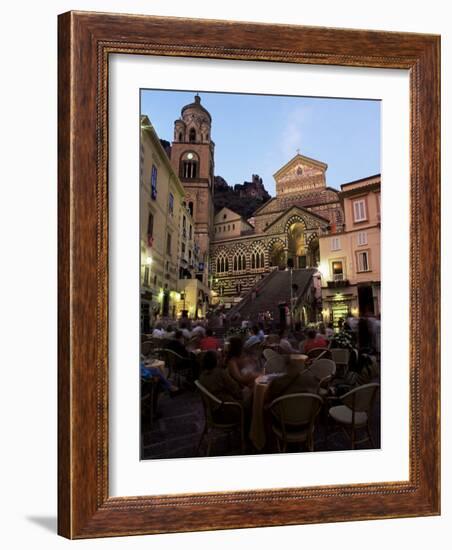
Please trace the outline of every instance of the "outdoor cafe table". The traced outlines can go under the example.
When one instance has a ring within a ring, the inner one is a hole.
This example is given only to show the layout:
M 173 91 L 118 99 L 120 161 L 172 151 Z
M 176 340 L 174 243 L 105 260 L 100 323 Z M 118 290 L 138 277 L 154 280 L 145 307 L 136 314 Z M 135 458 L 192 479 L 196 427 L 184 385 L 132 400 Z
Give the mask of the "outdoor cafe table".
M 273 377 L 282 375 L 262 375 L 255 379 L 253 394 L 252 416 L 249 437 L 256 449 L 262 450 L 265 445 L 266 439 L 264 419 L 264 410 L 265 396 L 270 382 Z
M 306 368 L 306 361 L 308 358 L 308 356 L 303 354 L 292 354 L 288 357 L 290 357 L 290 362 L 299 366 L 301 371 L 302 370 Z

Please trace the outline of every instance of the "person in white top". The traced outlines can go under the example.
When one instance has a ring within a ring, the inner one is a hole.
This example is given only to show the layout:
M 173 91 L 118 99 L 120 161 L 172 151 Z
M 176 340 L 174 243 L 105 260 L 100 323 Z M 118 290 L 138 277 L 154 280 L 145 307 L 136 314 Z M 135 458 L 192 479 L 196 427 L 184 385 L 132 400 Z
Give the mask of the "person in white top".
M 183 323 L 180 323 L 180 332 L 181 330 L 183 337 L 186 339 L 184 340 L 189 340 L 191 337 L 191 332 L 189 331 L 185 322 L 181 322 Z
M 334 332 L 333 323 L 329 323 L 326 328 L 325 331 L 325 332 L 327 339 L 331 340 L 333 338 L 334 334 Z
M 287 331 L 284 329 L 282 329 L 279 334 L 280 338 L 279 346 L 281 350 L 283 353 L 292 354 L 298 354 L 301 352 L 297 349 L 292 347 L 287 337 Z
M 206 333 L 205 330 L 205 329 L 201 324 L 197 324 L 192 330 L 191 332 L 191 336 L 193 337 L 198 336 L 202 338 L 204 338 Z
M 346 320 L 352 332 L 357 332 L 358 328 L 359 318 L 353 316 L 349 316 Z
M 155 338 L 163 338 L 165 334 L 165 330 L 164 332 L 163 327 L 159 322 L 154 329 L 152 333 L 152 337 Z
M 170 325 L 169 325 L 164 332 L 163 337 L 163 338 L 170 339 L 174 338 L 175 334 L 174 328 Z

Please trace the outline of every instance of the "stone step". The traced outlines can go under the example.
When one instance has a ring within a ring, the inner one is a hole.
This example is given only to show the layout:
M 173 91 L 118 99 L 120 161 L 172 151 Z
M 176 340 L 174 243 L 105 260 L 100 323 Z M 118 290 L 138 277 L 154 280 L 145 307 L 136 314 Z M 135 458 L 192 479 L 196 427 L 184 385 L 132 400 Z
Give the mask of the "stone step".
M 242 301 L 228 312 L 228 318 L 232 320 L 236 312 L 240 313 L 241 318 L 247 318 L 255 322 L 260 312 L 270 311 L 275 320 L 279 321 L 279 314 L 278 305 L 281 303 L 290 303 L 291 293 L 291 280 L 290 271 L 276 271 L 269 274 L 258 286 L 257 296 L 253 298 L 252 293 L 247 294 Z M 292 285 L 297 285 L 298 289 L 293 294 L 294 298 L 301 299 L 308 290 L 316 269 L 294 269 L 292 272 Z

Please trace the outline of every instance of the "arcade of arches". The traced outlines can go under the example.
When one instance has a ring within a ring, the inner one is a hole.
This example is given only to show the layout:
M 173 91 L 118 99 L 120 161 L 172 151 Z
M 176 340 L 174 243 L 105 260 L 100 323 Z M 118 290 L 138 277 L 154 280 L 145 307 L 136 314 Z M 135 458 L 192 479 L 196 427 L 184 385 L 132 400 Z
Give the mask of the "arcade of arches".
M 326 220 L 298 208 L 295 217 L 293 208 L 278 223 L 269 228 L 261 235 L 252 234 L 244 237 L 225 239 L 211 245 L 213 281 L 213 289 L 216 293 L 218 300 L 224 303 L 233 303 L 247 292 L 269 273 L 275 269 L 284 269 L 289 266 L 298 269 L 317 267 L 319 263 L 319 234 L 327 230 L 328 224 Z

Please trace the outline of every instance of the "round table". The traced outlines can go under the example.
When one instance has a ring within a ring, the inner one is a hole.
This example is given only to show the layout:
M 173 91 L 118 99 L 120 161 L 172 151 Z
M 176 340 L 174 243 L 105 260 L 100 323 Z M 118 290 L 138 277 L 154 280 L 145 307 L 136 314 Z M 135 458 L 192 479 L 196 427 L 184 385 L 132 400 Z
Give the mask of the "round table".
M 300 370 L 304 370 L 306 367 L 306 361 L 308 360 L 308 356 L 303 354 L 291 354 L 289 357 L 290 362 L 295 365 L 299 366 Z
M 270 383 L 273 378 L 284 375 L 282 374 L 264 375 L 257 377 L 254 384 L 252 412 L 251 423 L 249 435 L 251 441 L 257 450 L 262 450 L 265 445 L 266 437 L 264 419 L 264 409 L 265 397 Z

